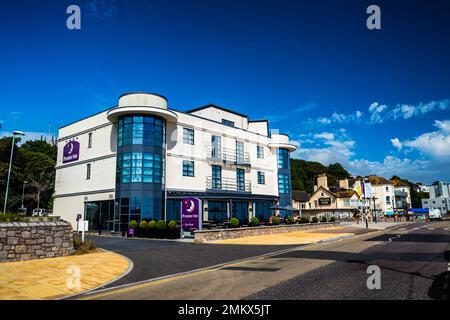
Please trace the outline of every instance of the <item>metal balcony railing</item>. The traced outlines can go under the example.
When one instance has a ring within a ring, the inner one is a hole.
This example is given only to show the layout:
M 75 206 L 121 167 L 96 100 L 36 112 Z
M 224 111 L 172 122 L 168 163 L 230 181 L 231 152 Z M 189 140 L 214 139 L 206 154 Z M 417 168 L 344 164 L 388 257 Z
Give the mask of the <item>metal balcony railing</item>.
M 206 148 L 206 160 L 213 162 L 218 162 L 226 164 L 230 164 L 242 166 L 251 166 L 250 160 L 250 156 L 248 152 L 244 152 L 240 153 L 233 149 L 225 148 L 215 148 L 211 146 Z
M 224 191 L 245 192 L 251 192 L 251 181 L 247 180 L 239 182 L 236 179 L 228 178 L 217 179 L 210 176 L 209 175 L 206 179 L 206 190 L 220 190 Z

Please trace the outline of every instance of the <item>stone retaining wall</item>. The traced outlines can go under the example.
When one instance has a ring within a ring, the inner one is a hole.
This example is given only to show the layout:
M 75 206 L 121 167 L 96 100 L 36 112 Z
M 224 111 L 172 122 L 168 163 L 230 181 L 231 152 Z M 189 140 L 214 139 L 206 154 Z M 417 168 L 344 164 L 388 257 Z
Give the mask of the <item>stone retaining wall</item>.
M 19 261 L 71 255 L 74 251 L 72 227 L 70 223 L 66 222 L 16 222 L 12 223 L 0 223 L 0 262 L 4 262 Z
M 307 230 L 313 229 L 326 228 L 334 227 L 339 225 L 339 222 L 335 222 L 331 223 L 312 223 L 300 224 L 282 225 L 268 226 L 252 227 L 234 228 L 211 230 L 202 230 L 194 232 L 195 242 L 199 243 L 218 240 L 232 239 L 250 236 L 265 235 L 270 234 L 283 233 Z

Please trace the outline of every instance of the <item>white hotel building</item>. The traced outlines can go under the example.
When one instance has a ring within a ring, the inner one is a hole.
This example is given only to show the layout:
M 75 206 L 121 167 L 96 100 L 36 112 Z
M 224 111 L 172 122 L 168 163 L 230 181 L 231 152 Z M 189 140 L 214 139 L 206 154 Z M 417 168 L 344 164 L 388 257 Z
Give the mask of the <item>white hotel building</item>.
M 53 213 L 74 224 L 78 215 L 89 221 L 91 230 L 124 231 L 130 220 L 180 220 L 181 199 L 192 196 L 202 199 L 203 220 L 213 220 L 219 222 L 235 216 L 244 224 L 253 216 L 267 219 L 272 214 L 270 207 L 276 204 L 286 206 L 291 204 L 291 184 L 289 162 L 289 153 L 295 150 L 287 135 L 270 133 L 267 120 L 252 121 L 245 115 L 214 105 L 209 105 L 184 112 L 169 109 L 166 98 L 156 94 L 133 93 L 120 96 L 117 106 L 60 128 L 58 136 L 58 150 Z

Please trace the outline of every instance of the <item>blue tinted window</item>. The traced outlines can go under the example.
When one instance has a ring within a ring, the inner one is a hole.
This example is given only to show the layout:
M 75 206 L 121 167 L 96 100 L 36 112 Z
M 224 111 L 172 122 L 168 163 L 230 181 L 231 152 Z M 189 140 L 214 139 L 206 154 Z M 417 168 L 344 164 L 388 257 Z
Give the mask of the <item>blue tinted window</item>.
M 194 145 L 194 131 L 193 129 L 183 128 L 183 143 L 187 144 Z
M 133 116 L 124 116 L 119 119 L 118 126 L 118 136 L 117 141 L 119 147 L 130 145 L 142 145 L 164 147 L 165 139 L 165 124 L 163 120 L 159 118 L 147 115 L 143 116 L 139 115 Z
M 149 153 L 134 152 L 132 153 L 125 153 L 118 155 L 118 178 L 121 179 L 122 183 L 142 183 L 140 182 L 149 183 L 161 183 L 162 169 L 163 166 L 160 155 L 156 155 Z
M 265 173 L 260 171 L 258 171 L 257 174 L 257 178 L 258 184 L 265 184 Z
M 183 176 L 195 177 L 194 176 L 194 161 L 191 161 L 183 160 Z

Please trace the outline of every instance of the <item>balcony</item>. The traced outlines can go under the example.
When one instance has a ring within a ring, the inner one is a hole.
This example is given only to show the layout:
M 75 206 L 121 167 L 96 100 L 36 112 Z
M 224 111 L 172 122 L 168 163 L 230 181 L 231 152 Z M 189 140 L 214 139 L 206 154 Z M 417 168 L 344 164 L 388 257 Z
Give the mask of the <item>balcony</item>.
M 239 153 L 235 151 L 237 150 L 226 148 L 222 148 L 220 149 L 209 146 L 206 150 L 206 160 L 212 163 L 221 164 L 226 164 L 238 166 L 249 167 L 251 166 L 250 160 L 250 156 L 248 152 Z
M 217 180 L 212 178 L 211 176 L 210 176 L 206 178 L 206 190 L 211 191 L 224 191 L 241 192 L 245 192 L 250 193 L 251 191 L 251 182 L 250 180 L 246 180 L 242 183 L 237 183 L 239 182 L 235 179 L 229 178 L 222 178 L 221 180 L 217 179 Z

